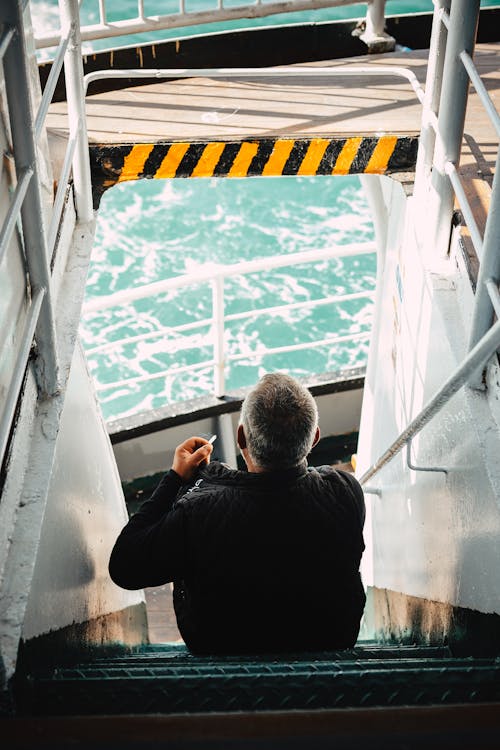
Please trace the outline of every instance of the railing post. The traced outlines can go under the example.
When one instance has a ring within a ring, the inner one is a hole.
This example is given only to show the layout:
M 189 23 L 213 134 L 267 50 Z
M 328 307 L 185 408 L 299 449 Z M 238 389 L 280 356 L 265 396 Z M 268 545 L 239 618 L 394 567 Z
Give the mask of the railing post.
M 38 288 L 45 290 L 35 334 L 38 350 L 36 369 L 38 385 L 42 396 L 51 396 L 58 392 L 58 371 L 55 328 L 51 292 L 51 284 L 41 192 L 34 135 L 34 120 L 31 102 L 23 17 L 24 3 L 19 0 L 5 3 L 4 21 L 17 30 L 4 55 L 4 71 L 16 172 L 19 178 L 27 170 L 32 169 L 33 173 L 21 209 L 23 237 L 31 289 Z
M 225 393 L 225 383 L 224 338 L 224 276 L 218 273 L 212 280 L 213 320 L 213 332 L 214 364 L 214 393 L 217 398 L 221 398 Z
M 452 0 L 447 44 L 444 64 L 442 89 L 440 98 L 438 124 L 434 163 L 431 180 L 431 216 L 429 240 L 433 247 L 429 249 L 442 256 L 448 254 L 454 198 L 453 188 L 445 171 L 445 164 L 448 160 L 458 168 L 462 142 L 469 83 L 469 77 L 460 59 L 461 51 L 466 50 L 472 57 L 475 41 L 481 0 Z
M 435 8 L 432 28 L 424 97 L 420 138 L 415 173 L 415 183 L 414 194 L 417 201 L 424 198 L 426 188 L 431 171 L 435 145 L 435 132 L 430 121 L 432 117 L 437 115 L 442 85 L 447 33 L 447 29 L 442 20 L 442 12 L 449 12 L 451 0 L 435 0 Z
M 73 186 L 78 220 L 82 222 L 89 222 L 93 220 L 93 213 L 91 179 L 90 171 L 83 82 L 83 66 L 81 52 L 81 44 L 78 0 L 59 0 L 59 6 L 63 36 L 70 29 L 71 31 L 64 64 L 69 124 L 69 139 L 77 135 L 77 143 L 73 163 Z
M 395 47 L 395 39 L 385 32 L 385 10 L 386 0 L 368 0 L 367 5 L 367 10 L 364 25 L 364 29 L 359 36 L 362 41 L 366 44 L 370 53 L 378 53 L 392 51 Z
M 493 183 L 488 216 L 485 229 L 482 254 L 477 282 L 475 303 L 469 341 L 469 350 L 471 350 L 485 334 L 492 324 L 494 309 L 486 284 L 490 278 L 498 284 L 500 280 L 500 182 L 498 174 L 500 167 L 500 150 L 497 154 L 495 177 Z M 474 373 L 469 382 L 471 386 L 477 388 L 482 388 L 482 367 Z

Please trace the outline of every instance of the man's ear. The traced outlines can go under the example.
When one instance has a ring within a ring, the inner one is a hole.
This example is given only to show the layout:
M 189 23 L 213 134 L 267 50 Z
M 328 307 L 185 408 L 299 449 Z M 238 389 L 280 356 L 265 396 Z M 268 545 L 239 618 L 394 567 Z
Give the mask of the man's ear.
M 246 448 L 246 437 L 244 431 L 243 425 L 239 423 L 237 431 L 237 441 L 238 447 L 242 450 Z
M 316 431 L 312 446 L 312 448 L 319 442 L 320 438 L 320 430 L 319 425 L 316 429 Z

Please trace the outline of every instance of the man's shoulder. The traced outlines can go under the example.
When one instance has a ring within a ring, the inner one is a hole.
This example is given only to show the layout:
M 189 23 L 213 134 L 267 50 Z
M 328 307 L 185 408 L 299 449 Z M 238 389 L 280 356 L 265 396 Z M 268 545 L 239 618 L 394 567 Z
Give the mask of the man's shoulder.
M 324 481 L 335 488 L 336 493 L 340 492 L 344 496 L 353 501 L 358 511 L 360 519 L 364 524 L 365 516 L 365 504 L 363 491 L 361 485 L 352 473 L 327 465 L 317 467 L 312 471 L 316 471 Z

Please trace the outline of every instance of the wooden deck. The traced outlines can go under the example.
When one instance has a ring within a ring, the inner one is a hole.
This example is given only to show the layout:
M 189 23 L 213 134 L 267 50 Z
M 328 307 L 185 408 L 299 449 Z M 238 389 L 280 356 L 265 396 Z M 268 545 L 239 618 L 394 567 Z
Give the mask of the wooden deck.
M 389 74 L 319 77 L 298 74 L 294 78 L 285 77 L 232 79 L 192 78 L 150 83 L 87 96 L 87 125 L 89 137 L 95 208 L 104 191 L 117 182 L 145 178 L 225 176 L 229 177 L 368 173 L 381 174 L 410 173 L 414 171 L 421 117 L 421 105 L 410 83 L 404 78 Z M 465 126 L 465 146 L 460 167 L 467 176 L 491 183 L 498 144 L 497 136 L 475 91 L 471 89 L 469 110 Z M 360 66 L 410 69 L 421 84 L 426 83 L 427 51 L 374 55 L 308 64 L 307 68 Z M 493 101 L 497 100 L 500 83 L 500 44 L 487 43 L 476 47 L 475 61 Z M 66 103 L 51 104 L 47 124 L 56 177 L 67 139 Z
M 299 76 L 293 79 L 285 78 L 230 80 L 195 78 L 148 84 L 87 97 L 87 124 L 90 143 L 150 143 L 165 140 L 214 140 L 245 139 L 273 135 L 294 137 L 301 135 L 316 137 L 386 133 L 403 134 L 417 134 L 420 128 L 421 107 L 409 83 L 404 79 L 391 76 L 365 76 L 321 78 Z M 305 67 L 385 66 L 391 68 L 404 67 L 410 69 L 424 86 L 427 63 L 427 50 L 408 53 L 393 53 L 352 58 L 309 64 Z M 483 44 L 476 48 L 475 61 L 492 96 L 497 93 L 500 82 L 500 44 Z M 477 96 L 471 92 L 471 116 L 467 126 L 468 133 L 480 147 L 490 146 L 495 132 L 487 122 Z M 51 105 L 47 123 L 52 131 L 65 133 L 65 102 Z
M 290 136 L 305 135 L 314 136 L 388 133 L 415 134 L 419 132 L 421 107 L 407 80 L 388 76 L 362 77 L 303 78 L 298 75 L 297 79 L 283 78 L 252 80 L 185 79 L 133 87 L 87 97 L 87 125 L 90 143 L 138 143 L 188 139 L 211 140 L 243 139 L 269 135 Z M 425 83 L 427 50 L 408 53 L 393 53 L 352 58 L 309 64 L 305 67 L 343 67 L 355 65 L 405 67 L 413 72 L 421 84 Z M 500 85 L 500 44 L 481 44 L 476 47 L 475 62 L 494 101 Z M 489 157 L 494 134 L 476 94 L 471 91 L 471 110 L 465 131 Z M 62 135 L 66 134 L 66 106 L 64 102 L 51 105 L 46 124 L 51 131 Z

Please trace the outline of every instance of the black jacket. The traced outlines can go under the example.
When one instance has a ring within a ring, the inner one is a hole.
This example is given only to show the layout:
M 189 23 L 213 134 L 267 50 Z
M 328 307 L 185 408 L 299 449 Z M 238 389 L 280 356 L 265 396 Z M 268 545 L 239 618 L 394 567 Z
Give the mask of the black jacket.
M 216 461 L 199 471 L 199 479 L 187 488 L 172 469 L 165 475 L 149 501 L 145 502 L 122 531 L 112 552 L 109 567 L 111 578 L 122 588 L 137 589 L 174 581 L 174 603 L 179 629 L 187 645 L 192 651 L 202 653 L 311 650 L 349 648 L 356 642 L 365 599 L 358 567 L 364 547 L 362 532 L 365 510 L 362 488 L 350 474 L 327 467 L 312 469 L 306 465 L 279 472 L 253 473 L 231 470 Z

